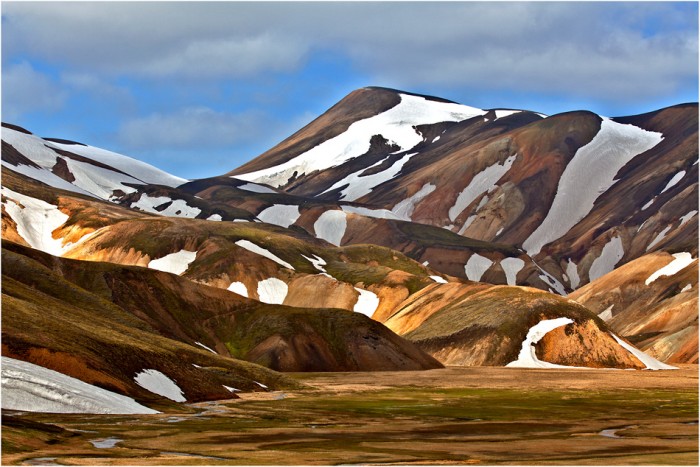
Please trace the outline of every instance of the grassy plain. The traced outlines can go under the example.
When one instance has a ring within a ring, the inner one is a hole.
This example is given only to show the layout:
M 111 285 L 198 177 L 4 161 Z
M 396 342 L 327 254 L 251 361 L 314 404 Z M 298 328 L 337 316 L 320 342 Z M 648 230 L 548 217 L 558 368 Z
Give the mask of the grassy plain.
M 240 399 L 188 405 L 181 413 L 137 416 L 60 415 L 3 413 L 2 464 L 131 465 L 230 465 L 426 464 L 684 465 L 698 465 L 698 365 L 684 365 L 677 371 L 567 370 L 536 370 L 487 367 L 475 368 L 454 367 L 418 372 L 330 373 L 292 374 L 308 388 L 286 392 L 243 393 Z M 113 438 L 120 440 L 112 448 L 97 448 L 90 442 Z

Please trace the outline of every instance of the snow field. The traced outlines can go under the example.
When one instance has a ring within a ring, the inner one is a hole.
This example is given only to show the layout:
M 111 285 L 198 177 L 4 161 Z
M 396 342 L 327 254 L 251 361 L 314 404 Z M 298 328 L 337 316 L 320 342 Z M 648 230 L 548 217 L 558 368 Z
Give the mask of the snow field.
M 127 185 L 125 183 L 142 185 L 143 182 L 133 177 L 111 170 L 95 166 L 86 162 L 78 161 L 68 158 L 63 158 L 75 179 L 72 184 L 85 190 L 102 199 L 107 200 L 112 197 L 115 190 L 120 190 L 127 194 L 136 192 L 137 189 Z
M 535 345 L 549 332 L 557 328 L 574 322 L 571 318 L 561 317 L 560 318 L 550 319 L 541 321 L 529 330 L 523 343 L 519 354 L 516 360 L 507 364 L 506 367 L 533 368 L 576 368 L 567 366 L 554 364 L 539 360 L 536 354 Z
M 297 221 L 301 214 L 297 205 L 285 205 L 275 204 L 260 212 L 257 217 L 263 222 L 280 226 L 286 228 L 293 224 Z
M 610 240 L 603 248 L 599 257 L 594 260 L 589 270 L 589 279 L 592 281 L 614 270 L 616 264 L 621 260 L 624 255 L 624 252 L 621 238 L 618 236 L 610 239 Z
M 380 114 L 354 122 L 345 132 L 326 141 L 304 153 L 282 164 L 246 174 L 235 176 L 240 179 L 264 183 L 277 187 L 286 183 L 295 171 L 300 175 L 340 165 L 350 159 L 360 156 L 369 150 L 371 137 L 380 133 L 385 139 L 398 145 L 401 151 L 409 150 L 423 141 L 423 137 L 412 128 L 416 125 L 430 124 L 448 121 L 461 121 L 477 115 L 483 115 L 485 111 L 462 105 L 432 101 L 421 97 L 401 94 L 401 100 L 398 105 Z
M 151 392 L 160 395 L 176 402 L 186 402 L 186 399 L 183 394 L 182 390 L 178 387 L 176 383 L 160 371 L 153 369 L 144 369 L 135 376 L 134 380 L 138 385 Z
M 517 281 L 516 278 L 518 273 L 525 265 L 525 261 L 519 258 L 514 258 L 511 257 L 501 260 L 500 264 L 505 273 L 506 277 L 507 284 L 511 286 L 515 286 Z
M 544 220 L 522 245 L 530 256 L 538 254 L 543 246 L 563 236 L 592 210 L 595 200 L 609 189 L 617 181 L 613 178 L 621 168 L 636 156 L 656 146 L 663 138 L 662 133 L 650 132 L 634 126 L 617 123 L 604 117 L 599 131 L 589 143 L 578 150 L 563 172 L 551 207 Z
M 480 281 L 482 276 L 489 268 L 493 263 L 493 261 L 480 255 L 474 252 L 470 257 L 465 265 L 465 273 L 468 279 L 476 282 Z
M 354 288 L 359 294 L 357 301 L 353 307 L 353 311 L 363 314 L 371 318 L 374 313 L 379 305 L 380 301 L 377 295 L 370 291 L 355 287 Z
M 77 154 L 112 167 L 125 173 L 141 181 L 150 184 L 157 184 L 172 187 L 176 187 L 187 182 L 187 180 L 170 174 L 159 169 L 151 165 L 124 155 L 95 147 L 60 143 L 54 142 L 46 142 L 49 146 L 64 150 L 72 153 Z
M 48 170 L 43 168 L 39 168 L 26 165 L 13 166 L 2 159 L 1 165 L 17 173 L 21 174 L 50 186 L 56 188 L 89 196 L 97 199 L 97 196 L 82 189 L 62 179 Z
M 159 412 L 139 404 L 133 399 L 89 384 L 61 373 L 37 365 L 2 356 L 2 409 L 37 412 L 60 413 L 128 414 L 154 414 Z
M 449 209 L 448 214 L 450 221 L 454 222 L 459 215 L 479 196 L 493 189 L 498 181 L 509 171 L 517 157 L 517 154 L 507 158 L 502 165 L 498 163 L 493 164 L 474 176 L 467 186 L 458 195 L 453 206 Z
M 239 240 L 234 243 L 240 247 L 264 257 L 265 257 L 275 262 L 288 269 L 295 270 L 293 266 L 280 258 L 268 250 L 257 245 L 247 240 Z
M 674 275 L 689 265 L 694 261 L 691 254 L 687 252 L 680 253 L 677 253 L 672 255 L 674 259 L 670 263 L 651 274 L 645 281 L 645 285 L 649 285 L 662 276 L 670 276 Z
M 392 212 L 399 218 L 405 220 L 410 221 L 416 205 L 436 189 L 436 185 L 429 183 L 425 183 L 421 189 L 410 197 L 403 200 L 398 203 L 392 208 Z
M 257 291 L 259 297 L 259 301 L 270 304 L 282 304 L 288 292 L 288 287 L 286 283 L 279 279 L 275 278 L 267 278 L 269 279 L 262 280 L 258 282 Z
M 336 246 L 340 246 L 343 237 L 347 226 L 346 214 L 344 211 L 336 210 L 329 210 L 320 215 L 314 224 L 314 230 L 316 237 L 327 241 Z
M 232 282 L 227 289 L 228 290 L 244 297 L 248 297 L 248 292 L 246 286 L 241 282 Z
M 182 275 L 188 268 L 190 264 L 195 260 L 197 253 L 196 251 L 189 251 L 184 249 L 178 252 L 172 253 L 161 258 L 150 261 L 147 267 L 153 269 L 178 275 Z

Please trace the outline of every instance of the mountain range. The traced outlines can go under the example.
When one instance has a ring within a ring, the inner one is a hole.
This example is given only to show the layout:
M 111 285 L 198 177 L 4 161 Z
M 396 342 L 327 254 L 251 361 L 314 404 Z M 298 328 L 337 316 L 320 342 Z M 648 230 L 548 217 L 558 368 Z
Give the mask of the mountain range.
M 674 363 L 698 363 L 698 105 L 683 104 L 636 116 L 609 118 L 582 110 L 549 116 L 517 109 L 479 109 L 438 98 L 370 86 L 351 93 L 317 119 L 255 159 L 221 176 L 194 180 L 181 179 L 135 159 L 78 142 L 36 135 L 8 122 L 2 127 L 2 356 L 16 365 L 3 376 L 3 408 L 14 408 L 10 395 L 41 391 L 46 400 L 59 383 L 35 379 L 23 364 L 33 364 L 161 410 L 170 404 L 235 397 L 237 391 L 281 389 L 299 384 L 280 371 L 354 371 L 427 369 L 450 365 L 670 369 Z

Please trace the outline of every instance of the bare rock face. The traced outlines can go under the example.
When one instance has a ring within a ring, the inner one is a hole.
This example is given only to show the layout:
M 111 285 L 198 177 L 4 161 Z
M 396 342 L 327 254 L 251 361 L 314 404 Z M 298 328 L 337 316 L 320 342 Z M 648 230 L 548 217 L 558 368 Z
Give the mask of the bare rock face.
M 698 362 L 698 329 L 697 260 L 689 253 L 681 253 L 674 256 L 664 252 L 656 252 L 641 257 L 617 269 L 574 292 L 570 297 L 600 315 L 615 332 L 626 337 L 637 346 L 656 358 L 671 363 Z

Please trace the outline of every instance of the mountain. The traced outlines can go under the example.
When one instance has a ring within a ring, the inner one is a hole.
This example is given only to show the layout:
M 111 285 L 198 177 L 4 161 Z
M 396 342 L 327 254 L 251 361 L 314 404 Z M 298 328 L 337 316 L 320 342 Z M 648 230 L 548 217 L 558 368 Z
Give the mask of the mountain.
M 482 110 L 387 89 L 365 88 L 354 92 L 312 123 L 258 158 L 227 174 L 241 179 L 268 184 L 286 192 L 319 200 L 352 201 L 375 209 L 385 209 L 407 221 L 439 227 L 479 241 L 504 243 L 522 249 L 569 292 L 650 251 L 687 251 L 697 257 L 698 104 L 684 104 L 633 117 L 607 118 L 588 112 L 571 112 L 547 117 L 527 111 Z M 342 244 L 355 242 L 353 236 L 344 236 Z M 337 120 L 329 132 L 327 122 Z
M 39 137 L 16 125 L 2 124 L 3 356 L 9 358 L 14 401 L 42 388 L 80 388 L 73 378 L 156 409 L 178 403 L 231 397 L 236 391 L 280 389 L 297 384 L 277 371 L 354 371 L 428 369 L 448 365 L 570 366 L 665 369 L 670 367 L 633 347 L 632 342 L 662 360 L 677 363 L 697 360 L 697 317 L 691 312 L 697 301 L 697 157 L 697 106 L 683 105 L 636 117 L 607 119 L 585 111 L 547 117 L 533 112 L 501 109 L 481 110 L 440 99 L 380 88 L 366 88 L 354 92 L 299 132 L 229 175 L 187 181 L 126 156 L 68 140 Z M 31 363 L 53 370 L 42 383 L 29 377 Z

